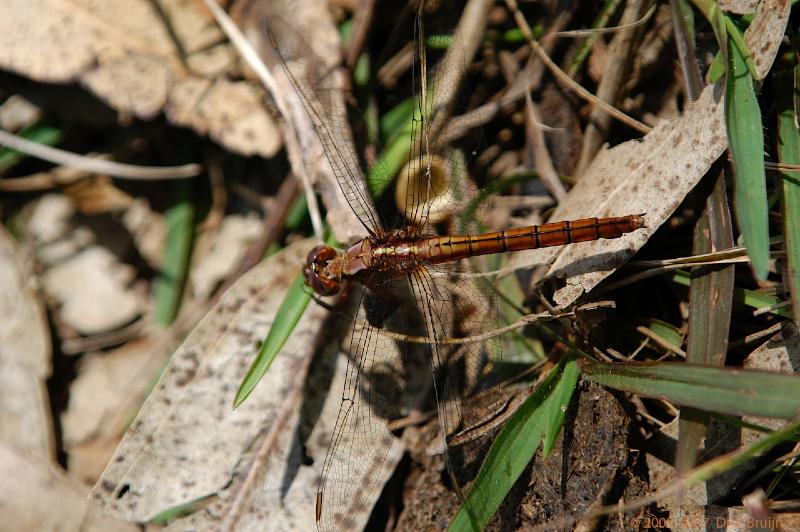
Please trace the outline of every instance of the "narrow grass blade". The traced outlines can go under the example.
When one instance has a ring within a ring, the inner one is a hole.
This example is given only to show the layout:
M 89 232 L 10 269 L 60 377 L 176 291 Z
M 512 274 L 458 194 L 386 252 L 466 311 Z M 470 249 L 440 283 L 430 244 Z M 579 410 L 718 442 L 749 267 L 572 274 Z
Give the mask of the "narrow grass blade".
M 174 201 L 167 211 L 165 217 L 168 233 L 164 253 L 164 259 L 160 273 L 154 283 L 153 292 L 155 303 L 155 321 L 161 325 L 166 326 L 174 321 L 180 307 L 188 274 L 190 260 L 194 239 L 194 218 L 195 210 L 193 200 L 193 180 L 181 180 L 171 185 L 173 192 Z
M 758 439 L 752 444 L 739 450 L 721 456 L 699 466 L 690 473 L 686 479 L 686 484 L 690 485 L 707 481 L 721 473 L 728 471 L 754 458 L 761 456 L 779 444 L 788 441 L 797 441 L 800 428 L 800 420 L 795 420 L 784 428 Z
M 530 460 L 544 438 L 544 455 L 551 450 L 564 419 L 566 408 L 573 394 L 579 373 L 574 356 L 563 359 L 503 427 L 492 446 L 471 489 L 447 530 L 454 531 L 481 530 L 489 521 Z
M 689 320 L 686 355 L 686 363 L 723 366 L 727 349 L 734 288 L 734 267 L 729 265 L 718 269 L 700 269 L 692 272 L 689 294 Z M 731 215 L 727 199 L 725 173 L 719 170 L 714 179 L 702 213 L 693 230 L 692 243 L 692 255 L 700 255 L 733 247 L 733 239 Z M 697 63 L 693 18 L 685 3 L 672 2 L 677 47 L 681 62 L 687 93 L 692 101 L 696 101 L 702 92 L 703 86 L 702 76 Z M 679 421 L 679 436 L 676 448 L 675 468 L 679 473 L 691 469 L 697 461 L 700 443 L 706 435 L 710 418 L 706 413 L 686 407 L 681 409 Z M 681 345 L 680 341 L 673 345 Z
M 800 99 L 796 91 L 800 80 L 800 66 L 795 66 L 794 69 L 776 73 L 773 79 L 773 85 L 776 95 L 776 102 L 778 113 L 778 152 L 781 163 L 800 165 L 800 128 L 798 116 Z M 787 276 L 795 323 L 800 325 L 800 172 L 781 171 L 783 199 L 784 236 L 787 255 Z
M 235 408 L 242 404 L 247 398 L 267 371 L 287 340 L 302 316 L 311 298 L 310 290 L 304 289 L 304 277 L 302 273 L 295 278 L 275 316 L 275 320 L 260 348 L 258 354 L 239 387 L 235 396 L 233 406 Z
M 735 174 L 735 208 L 738 220 L 750 258 L 755 277 L 760 280 L 766 279 L 768 272 L 769 243 L 766 180 L 764 166 L 764 142 L 760 109 L 754 89 L 753 79 L 747 66 L 747 51 L 742 49 L 729 35 L 728 42 L 728 68 L 726 86 L 725 109 L 726 126 Z
M 739 288 L 735 287 L 733 292 L 734 300 L 738 303 L 748 306 L 755 309 L 761 309 L 770 308 L 769 313 L 786 318 L 792 318 L 792 314 L 790 310 L 782 306 L 783 301 L 777 297 L 759 292 L 754 290 Z M 679 271 L 674 274 L 672 281 L 678 284 L 688 286 L 690 282 L 690 276 L 687 272 Z
M 585 377 L 594 382 L 616 389 L 651 397 L 662 398 L 683 406 L 688 406 L 711 412 L 733 415 L 751 415 L 792 420 L 800 417 L 800 376 L 761 371 L 701 366 L 682 363 L 641 363 L 607 364 L 594 361 L 584 361 L 581 366 Z

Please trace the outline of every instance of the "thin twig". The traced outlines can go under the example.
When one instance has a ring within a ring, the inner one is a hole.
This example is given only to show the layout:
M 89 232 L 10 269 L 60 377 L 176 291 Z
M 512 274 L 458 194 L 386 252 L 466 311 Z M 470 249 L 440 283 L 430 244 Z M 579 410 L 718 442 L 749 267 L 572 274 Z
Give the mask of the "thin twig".
M 351 73 L 355 70 L 359 58 L 363 50 L 372 20 L 374 14 L 375 0 L 358 0 L 358 4 L 354 10 L 350 36 L 345 55 L 345 64 Z
M 220 7 L 215 0 L 204 0 L 204 2 L 225 34 L 247 64 L 256 74 L 267 89 L 272 95 L 281 114 L 289 125 L 289 131 L 284 133 L 284 138 L 290 163 L 295 172 L 302 180 L 312 224 L 317 239 L 322 242 L 324 231 L 321 216 L 315 193 L 311 184 L 308 170 L 303 162 L 302 151 L 296 136 L 293 119 L 283 93 L 279 88 L 274 77 L 255 50 L 238 27 Z
M 486 333 L 463 337 L 436 339 L 427 337 L 404 334 L 386 330 L 378 330 L 379 335 L 396 340 L 410 343 L 446 345 L 458 345 L 470 343 L 480 343 L 490 339 L 524 327 L 532 323 L 544 320 L 552 320 L 575 316 L 580 312 L 605 308 L 612 308 L 616 305 L 612 301 L 591 303 L 567 312 L 555 313 L 547 312 L 536 314 L 529 314 L 509 325 L 495 329 Z
M 591 36 L 597 34 L 613 33 L 637 27 L 647 22 L 656 11 L 658 4 L 651 6 L 651 8 L 638 20 L 630 23 L 604 28 L 592 28 L 577 30 L 571 30 L 561 31 L 550 34 L 556 37 L 578 38 L 582 37 Z
M 22 138 L 0 129 L 0 144 L 12 149 L 43 160 L 59 165 L 77 169 L 88 173 L 108 175 L 119 178 L 139 180 L 152 180 L 179 179 L 197 176 L 203 171 L 201 165 L 193 163 L 174 167 L 162 167 L 144 166 L 121 163 L 81 155 L 38 143 Z
M 641 39 L 642 33 L 637 25 L 625 24 L 629 27 L 621 31 L 614 36 L 609 47 L 608 59 L 596 91 L 596 97 L 612 106 L 617 104 L 621 97 L 624 87 L 630 76 L 635 52 Z M 602 145 L 607 140 L 611 124 L 611 116 L 599 107 L 593 107 L 584 134 L 575 174 L 577 176 L 582 175 L 594 159 Z M 646 0 L 629 0 L 622 17 L 622 21 L 635 20 L 645 8 Z
M 561 82 L 568 88 L 575 92 L 578 96 L 604 110 L 613 117 L 644 134 L 651 132 L 650 127 L 608 104 L 598 98 L 571 78 L 551 59 L 534 38 L 531 30 L 527 22 L 517 6 L 516 0 L 505 0 L 514 15 L 515 21 L 525 37 L 533 51 L 542 61 L 554 75 Z
M 541 119 L 538 107 L 531 98 L 530 92 L 525 92 L 526 110 L 526 135 L 534 167 L 545 185 L 558 203 L 563 202 L 566 198 L 567 192 L 556 171 L 547 148 L 544 135 L 540 125 Z

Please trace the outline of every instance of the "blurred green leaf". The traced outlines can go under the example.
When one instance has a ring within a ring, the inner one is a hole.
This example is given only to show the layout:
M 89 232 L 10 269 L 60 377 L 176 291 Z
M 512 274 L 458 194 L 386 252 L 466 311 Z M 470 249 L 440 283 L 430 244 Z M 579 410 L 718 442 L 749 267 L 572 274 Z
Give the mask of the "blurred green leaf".
M 656 319 L 648 320 L 647 327 L 650 330 L 656 335 L 671 344 L 680 347 L 683 343 L 683 334 L 680 329 L 669 323 Z
M 308 207 L 306 197 L 304 194 L 299 194 L 292 204 L 286 217 L 285 224 L 287 231 L 295 231 L 309 218 Z
M 413 113 L 414 99 L 407 98 L 396 105 L 382 116 L 380 122 L 380 128 L 381 136 L 387 144 L 393 142 L 397 137 L 405 132 L 405 129 L 410 122 Z
M 153 285 L 153 295 L 155 302 L 155 321 L 164 327 L 171 324 L 177 315 L 181 304 L 187 278 L 194 238 L 194 220 L 195 210 L 193 194 L 194 180 L 181 180 L 172 183 L 173 202 L 166 212 L 167 236 L 162 267 Z
M 31 126 L 23 130 L 17 135 L 28 140 L 49 146 L 53 146 L 59 143 L 63 137 L 63 130 L 43 123 Z M 0 147 L 0 172 L 4 172 L 11 168 L 29 156 L 27 155 L 5 147 Z

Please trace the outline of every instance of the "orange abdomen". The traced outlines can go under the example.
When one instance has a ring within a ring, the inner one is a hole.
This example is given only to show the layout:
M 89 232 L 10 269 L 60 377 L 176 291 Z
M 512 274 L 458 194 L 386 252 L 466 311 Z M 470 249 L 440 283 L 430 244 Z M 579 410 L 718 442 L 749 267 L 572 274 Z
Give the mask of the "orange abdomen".
M 591 218 L 545 224 L 475 235 L 431 237 L 420 242 L 416 248 L 419 259 L 432 264 L 448 262 L 472 256 L 563 245 L 578 242 L 618 238 L 627 233 L 632 232 L 644 226 L 643 215 L 630 215 L 622 217 Z

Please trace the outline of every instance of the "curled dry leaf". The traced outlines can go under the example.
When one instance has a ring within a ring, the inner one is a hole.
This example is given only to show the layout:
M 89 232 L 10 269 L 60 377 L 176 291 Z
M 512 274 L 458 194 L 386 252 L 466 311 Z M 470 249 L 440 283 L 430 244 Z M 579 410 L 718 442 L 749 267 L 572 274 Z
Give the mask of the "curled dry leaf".
M 305 379 L 313 353 L 323 344 L 338 352 L 336 343 L 315 340 L 326 310 L 312 303 L 266 375 L 242 407 L 232 411 L 233 397 L 274 317 L 276 311 L 312 243 L 305 240 L 282 251 L 249 271 L 226 293 L 177 350 L 163 376 L 119 446 L 91 495 L 115 516 L 141 523 L 172 507 L 216 494 L 219 498 L 213 506 L 187 519 L 204 529 L 223 527 L 220 522 L 236 524 L 238 530 L 263 530 L 280 519 L 300 530 L 312 529 L 316 486 L 341 397 L 338 393 L 328 394 L 326 386 L 343 386 L 328 374 L 319 387 L 306 384 Z M 325 406 L 310 407 L 318 416 L 304 416 L 317 423 L 312 432 L 297 421 L 305 393 L 307 410 L 315 392 L 324 396 Z M 297 462 L 302 453 L 297 434 L 310 434 L 304 448 L 314 462 L 313 468 Z M 402 452 L 396 443 L 384 476 L 388 479 Z M 371 507 L 361 509 L 365 523 Z M 341 359 L 339 373 L 346 366 Z
M 554 221 L 596 216 L 609 216 L 645 212 L 646 231 L 638 231 L 617 240 L 606 240 L 561 248 L 548 248 L 517 253 L 511 262 L 516 268 L 548 263 L 548 277 L 567 277 L 566 286 L 555 294 L 554 299 L 559 309 L 568 306 L 599 283 L 646 243 L 648 233 L 652 234 L 675 210 L 727 147 L 723 110 L 723 85 L 717 84 L 705 88 L 700 98 L 687 106 L 682 116 L 661 123 L 640 140 L 632 140 L 600 151 L 581 179 L 551 217 Z M 754 64 L 769 67 L 774 59 L 788 19 L 788 3 L 783 0 L 764 1 L 751 27 L 763 28 L 768 35 L 746 33 L 746 39 L 754 56 Z M 765 45 L 755 48 L 755 38 Z
M 53 429 L 48 399 L 46 381 L 51 371 L 51 356 L 50 335 L 44 310 L 32 281 L 33 277 L 17 245 L 4 228 L 0 226 L 0 431 L 5 441 L 30 454 L 45 460 L 51 460 L 54 456 Z
M 4 530 L 32 530 L 49 531 L 72 530 L 115 532 L 135 532 L 139 530 L 137 526 L 104 516 L 99 506 L 95 503 L 87 500 L 85 489 L 69 478 L 59 469 L 45 461 L 32 457 L 12 447 L 5 441 L 0 441 L 0 491 L 3 495 L 0 507 L 0 521 Z
M 148 119 L 163 111 L 174 124 L 191 127 L 221 143 L 231 150 L 247 155 L 274 156 L 281 144 L 277 129 L 262 104 L 263 89 L 246 81 L 228 81 L 223 77 L 236 66 L 235 56 L 224 41 L 222 35 L 201 3 L 170 0 L 159 2 L 161 14 L 154 3 L 137 0 L 116 0 L 98 3 L 85 0 L 11 0 L 4 3 L 4 16 L 0 18 L 0 67 L 38 81 L 53 83 L 80 82 L 117 111 Z M 180 42 L 178 47 L 171 34 Z

